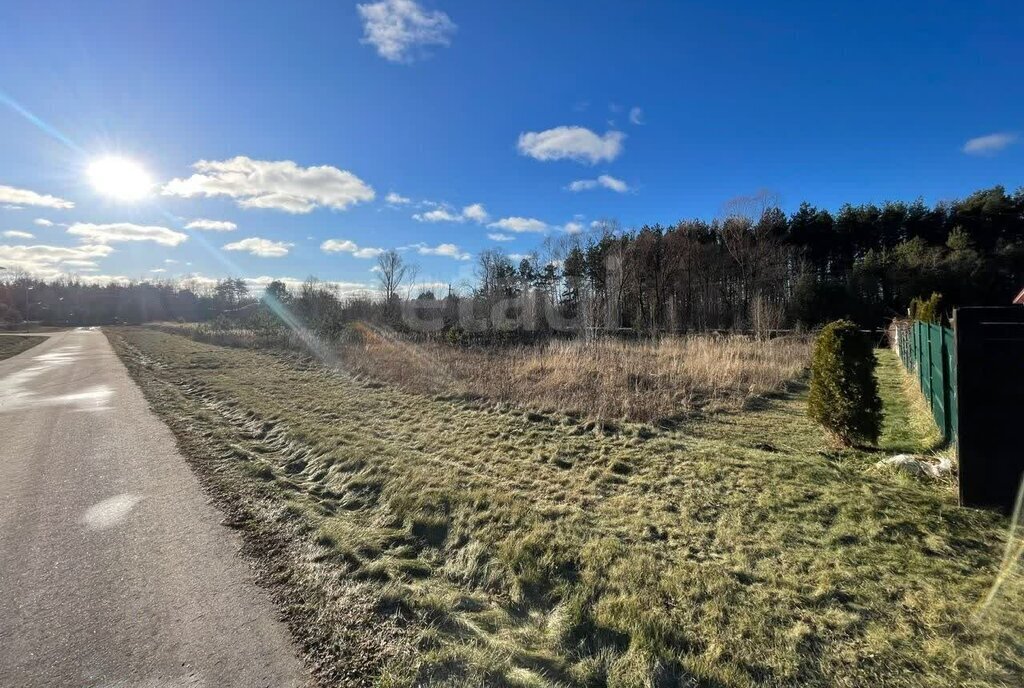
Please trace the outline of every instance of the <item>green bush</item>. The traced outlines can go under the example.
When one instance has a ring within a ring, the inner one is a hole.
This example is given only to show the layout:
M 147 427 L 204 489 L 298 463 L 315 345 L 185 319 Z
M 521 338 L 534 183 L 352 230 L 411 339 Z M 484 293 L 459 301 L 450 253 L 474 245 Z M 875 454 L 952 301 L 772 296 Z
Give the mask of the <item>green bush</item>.
M 879 435 L 881 422 L 881 404 L 874 375 L 875 358 L 870 340 L 858 330 L 854 323 L 840 319 L 825 326 L 816 339 L 811 366 L 811 384 L 808 402 L 809 415 L 843 443 L 849 445 L 859 442 L 876 443 Z

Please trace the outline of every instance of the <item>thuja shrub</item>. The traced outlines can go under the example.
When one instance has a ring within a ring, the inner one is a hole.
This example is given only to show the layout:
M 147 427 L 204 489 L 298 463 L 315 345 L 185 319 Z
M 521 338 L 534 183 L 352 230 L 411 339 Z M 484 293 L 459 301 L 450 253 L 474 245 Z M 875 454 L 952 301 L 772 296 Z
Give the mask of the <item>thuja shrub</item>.
M 916 297 L 912 300 L 910 307 L 910 318 L 929 323 L 941 324 L 942 316 L 941 302 L 942 298 L 941 294 L 934 291 L 928 299 L 924 299 Z
M 808 401 L 809 416 L 825 427 L 827 431 L 844 444 L 877 443 L 881 424 L 881 403 L 874 374 L 875 360 L 871 341 L 851 321 L 839 320 L 825 326 L 816 339 L 811 362 L 811 383 Z

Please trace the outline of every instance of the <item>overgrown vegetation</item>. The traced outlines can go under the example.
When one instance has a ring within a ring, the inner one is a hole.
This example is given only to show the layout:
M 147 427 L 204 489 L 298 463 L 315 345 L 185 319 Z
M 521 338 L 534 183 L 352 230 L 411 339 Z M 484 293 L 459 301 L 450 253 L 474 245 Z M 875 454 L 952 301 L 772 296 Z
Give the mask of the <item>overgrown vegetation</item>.
M 957 508 L 949 487 L 872 469 L 877 455 L 858 449 L 836 450 L 806 414 L 806 394 L 797 390 L 740 411 L 723 411 L 670 428 L 628 423 L 605 432 L 570 415 L 514 409 L 480 401 L 416 394 L 287 354 L 214 346 L 150 329 L 121 329 L 108 334 L 155 409 L 166 419 L 207 487 L 245 517 L 236 521 L 251 538 L 279 537 L 270 554 L 274 581 L 295 593 L 285 596 L 294 627 L 324 684 L 474 686 L 884 686 L 1019 685 L 1024 674 L 1024 597 L 1019 578 L 1010 577 L 993 604 L 981 605 L 993 583 L 1005 535 L 1005 520 L 995 514 Z M 900 399 L 894 376 L 883 376 L 883 397 Z
M 876 443 L 880 432 L 882 411 L 874 371 L 876 361 L 870 341 L 851 321 L 836 321 L 825 326 L 816 337 L 811 363 L 811 381 L 808 399 L 808 414 L 842 443 L 849 445 L 859 442 Z
M 24 335 L 10 335 L 0 334 L 0 360 L 12 357 L 44 341 L 44 337 Z
M 810 349 L 809 337 L 795 336 L 764 340 L 740 336 L 695 336 L 645 341 L 604 339 L 593 341 L 560 339 L 528 345 L 490 346 L 454 346 L 444 341 L 416 340 L 387 329 L 360 323 L 351 324 L 333 343 L 301 341 L 294 333 L 269 341 L 265 332 L 216 324 L 161 324 L 158 329 L 215 344 L 253 348 L 272 346 L 304 352 L 314 349 L 325 359 L 343 364 L 344 368 L 373 380 L 395 384 L 410 392 L 505 402 L 528 408 L 567 413 L 605 421 L 622 419 L 653 422 L 673 422 L 692 411 L 740 408 L 751 399 L 779 392 L 805 371 Z
M 943 297 L 937 292 L 933 292 L 927 299 L 915 297 L 911 302 L 909 310 L 909 316 L 911 320 L 918 320 L 929 323 L 941 324 L 943 317 L 941 302 Z

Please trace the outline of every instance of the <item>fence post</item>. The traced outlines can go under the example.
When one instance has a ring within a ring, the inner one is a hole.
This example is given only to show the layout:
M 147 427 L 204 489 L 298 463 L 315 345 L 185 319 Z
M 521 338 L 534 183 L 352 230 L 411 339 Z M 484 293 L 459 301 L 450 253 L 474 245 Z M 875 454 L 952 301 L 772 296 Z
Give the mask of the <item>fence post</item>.
M 949 401 L 950 435 L 949 440 L 954 447 L 958 446 L 959 411 L 958 384 L 958 373 L 956 353 L 956 335 L 954 329 L 947 329 L 944 333 L 944 339 L 946 343 L 947 355 L 947 361 L 949 368 Z M 952 324 L 955 328 L 955 320 Z
M 936 415 L 935 363 L 934 358 L 934 348 L 932 326 L 929 322 L 924 325 L 927 333 L 928 353 L 928 395 L 929 407 L 933 420 L 938 427 L 941 424 L 936 420 Z
M 927 395 L 929 403 L 929 408 L 934 419 L 935 412 L 934 403 L 933 374 L 933 364 L 931 334 L 931 326 L 925 322 L 922 326 L 926 336 L 925 343 L 927 356 L 925 369 L 925 379 L 927 382 Z
M 935 417 L 937 411 L 942 411 L 940 417 L 935 423 L 942 432 L 942 436 L 945 437 L 945 428 L 943 418 L 946 412 L 945 407 L 939 408 L 942 403 L 942 394 L 946 381 L 945 376 L 942 375 L 942 329 L 936 325 L 929 325 L 928 328 L 931 332 L 932 338 L 932 358 L 935 359 L 935 370 L 932 371 L 932 398 L 934 402 L 932 405 L 932 417 Z M 935 385 L 935 379 L 937 375 L 939 379 L 939 384 L 937 388 Z
M 922 322 L 917 322 L 919 351 L 918 352 L 918 367 L 920 379 L 919 384 L 922 394 L 927 394 L 926 378 L 927 372 L 926 368 L 927 364 L 927 360 L 925 348 L 925 333 Z
M 945 333 L 941 325 L 938 329 L 938 334 L 940 342 L 940 350 L 942 385 L 943 423 L 943 436 L 947 441 L 952 439 L 951 409 L 950 400 L 950 356 L 947 346 Z

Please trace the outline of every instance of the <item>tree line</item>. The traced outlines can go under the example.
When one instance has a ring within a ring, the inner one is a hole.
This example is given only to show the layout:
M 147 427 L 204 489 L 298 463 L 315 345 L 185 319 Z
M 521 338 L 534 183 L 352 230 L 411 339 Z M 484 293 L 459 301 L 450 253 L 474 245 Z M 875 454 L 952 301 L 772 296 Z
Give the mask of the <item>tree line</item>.
M 415 290 L 416 268 L 393 250 L 378 257 L 379 298 L 342 297 L 327 284 L 312 279 L 293 293 L 278 281 L 254 295 L 242 279 L 224 279 L 209 289 L 187 283 L 155 282 L 92 284 L 69 278 L 46 280 L 0 272 L 0 323 L 34 319 L 48 323 L 86 325 L 156 321 L 244 320 L 262 328 L 283 327 L 283 305 L 313 330 L 336 334 L 348 320 L 362 319 L 408 327 L 408 314 L 436 322 L 442 330 L 626 330 L 643 333 L 733 330 L 768 332 L 847 318 L 864 327 L 880 327 L 892 317 L 905 315 L 912 301 L 941 293 L 940 314 L 962 305 L 1005 305 L 1024 285 L 1024 188 L 1010 194 L 1000 185 L 955 201 L 843 205 L 836 213 L 805 203 L 788 216 L 766 195 L 730 203 L 719 220 L 685 220 L 670 226 L 652 225 L 624 232 L 608 222 L 589 235 L 549 240 L 541 250 L 514 261 L 499 250 L 485 250 L 478 256 L 476 282 L 443 294 Z
M 49 280 L 34 277 L 26 273 L 6 274 L 0 271 L 0 324 L 14 324 L 27 321 L 58 325 L 135 324 L 154 321 L 205 321 L 253 303 L 254 299 L 244 281 L 235 277 L 222 280 L 210 289 L 187 281 L 180 283 L 168 281 L 111 282 L 107 284 L 97 284 L 70 277 Z
M 767 196 L 744 200 L 727 209 L 721 220 L 686 220 L 671 226 L 652 225 L 626 232 L 606 231 L 586 239 L 564 242 L 546 263 L 532 256 L 515 263 L 496 251 L 480 255 L 478 296 L 491 300 L 539 292 L 570 316 L 578 316 L 586 328 L 625 328 L 647 332 L 678 332 L 712 330 L 763 330 L 814 326 L 842 317 L 866 327 L 879 327 L 895 316 L 905 316 L 912 301 L 941 293 L 941 311 L 948 314 L 953 307 L 969 305 L 1007 305 L 1024 284 L 1024 188 L 1011 195 L 998 185 L 956 201 L 927 206 L 924 202 L 845 205 L 836 213 L 804 203 L 788 217 Z

